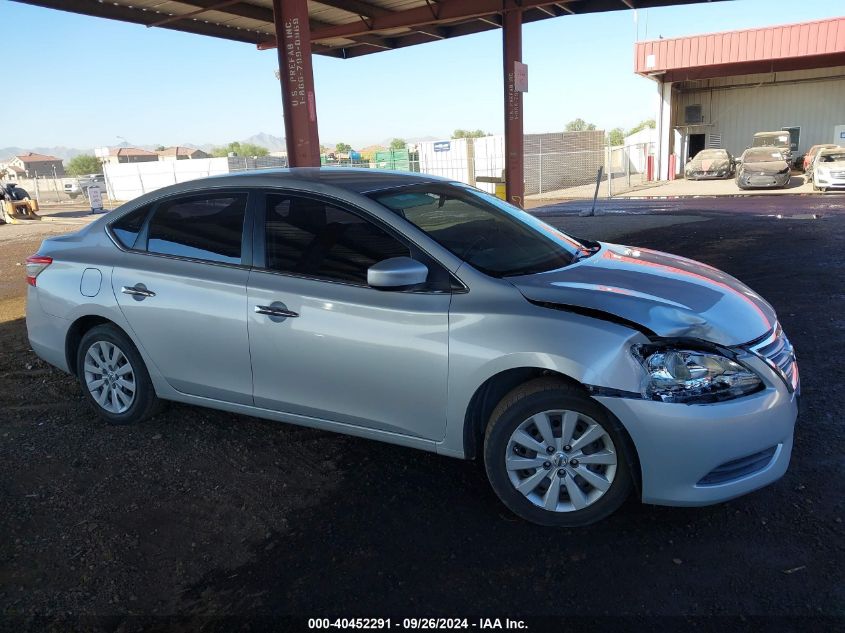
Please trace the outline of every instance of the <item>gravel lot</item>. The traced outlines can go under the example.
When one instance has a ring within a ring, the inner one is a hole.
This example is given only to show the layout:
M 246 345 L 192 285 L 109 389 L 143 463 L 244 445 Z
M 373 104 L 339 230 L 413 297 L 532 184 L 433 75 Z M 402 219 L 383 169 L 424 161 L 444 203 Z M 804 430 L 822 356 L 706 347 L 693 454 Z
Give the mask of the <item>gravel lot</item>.
M 23 269 L 15 264 L 37 249 L 39 238 L 2 239 L 7 227 L 0 226 L 0 615 L 0 629 L 43 628 L 36 615 L 57 619 L 57 627 L 80 625 L 79 615 L 111 616 L 98 622 L 111 630 L 131 630 L 131 615 L 232 616 L 284 615 L 313 616 L 468 616 L 513 617 L 533 615 L 829 616 L 840 626 L 845 615 L 842 403 L 845 398 L 845 199 L 827 197 L 820 219 L 796 219 L 819 211 L 802 197 L 778 199 L 794 218 L 776 219 L 750 198 L 710 205 L 704 198 L 685 205 L 663 202 L 659 215 L 578 217 L 579 204 L 535 209 L 545 220 L 579 235 L 661 249 L 699 259 L 738 276 L 773 303 L 799 355 L 804 396 L 791 469 L 778 484 L 730 503 L 706 508 L 661 508 L 630 502 L 611 519 L 585 530 L 556 530 L 529 525 L 509 515 L 497 501 L 476 464 L 338 435 L 175 404 L 145 425 L 126 428 L 107 427 L 86 407 L 77 383 L 38 360 L 28 347 L 23 319 Z M 203 620 L 204 626 L 229 631 L 219 620 Z

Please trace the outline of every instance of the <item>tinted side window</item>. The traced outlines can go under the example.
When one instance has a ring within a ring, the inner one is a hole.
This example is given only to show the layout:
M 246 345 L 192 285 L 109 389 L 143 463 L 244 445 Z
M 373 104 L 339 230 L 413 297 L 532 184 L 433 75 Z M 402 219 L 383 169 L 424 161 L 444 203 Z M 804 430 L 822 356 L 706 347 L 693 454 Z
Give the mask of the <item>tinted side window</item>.
M 149 252 L 181 256 L 211 261 L 237 264 L 241 263 L 242 234 L 247 200 L 247 194 L 223 194 L 215 196 L 198 196 L 162 203 L 156 210 L 150 223 L 147 248 Z
M 366 284 L 367 269 L 374 264 L 388 258 L 410 255 L 410 249 L 374 224 L 350 212 L 317 200 L 287 195 L 267 195 L 266 240 L 267 265 L 270 270 L 296 273 L 330 280 Z
M 145 219 L 150 209 L 149 205 L 140 208 L 124 216 L 111 225 L 112 232 L 121 244 L 127 248 L 133 248 L 138 235 L 141 230 Z

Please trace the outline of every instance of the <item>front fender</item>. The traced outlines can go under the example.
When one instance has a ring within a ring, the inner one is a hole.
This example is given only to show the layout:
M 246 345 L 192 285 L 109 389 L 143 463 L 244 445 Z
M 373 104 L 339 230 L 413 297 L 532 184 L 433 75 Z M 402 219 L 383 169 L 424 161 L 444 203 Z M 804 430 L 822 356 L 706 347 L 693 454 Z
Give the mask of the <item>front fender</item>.
M 567 376 L 581 384 L 631 392 L 639 392 L 642 370 L 630 352 L 631 345 L 648 342 L 645 335 L 627 326 L 593 317 L 537 306 L 527 302 L 516 303 L 520 313 L 491 311 L 488 304 L 476 308 L 470 294 L 455 297 L 450 315 L 449 366 L 449 386 L 447 398 L 447 422 L 444 440 L 438 445 L 438 452 L 454 456 L 464 457 L 464 427 L 471 401 L 478 390 L 491 378 L 509 370 L 527 368 L 547 370 Z

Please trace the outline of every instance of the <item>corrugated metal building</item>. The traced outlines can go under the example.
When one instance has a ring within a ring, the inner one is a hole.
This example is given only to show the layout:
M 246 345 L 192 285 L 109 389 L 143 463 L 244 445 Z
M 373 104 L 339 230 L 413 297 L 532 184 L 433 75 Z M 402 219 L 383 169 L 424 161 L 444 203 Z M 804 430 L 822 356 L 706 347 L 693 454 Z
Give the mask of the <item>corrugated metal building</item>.
M 806 23 L 637 43 L 635 51 L 635 72 L 657 82 L 656 120 L 658 125 L 657 169 L 661 179 L 669 176 L 670 156 L 675 155 L 675 174 L 680 173 L 686 160 L 705 147 L 723 147 L 737 156 L 750 145 L 755 132 L 786 130 L 790 132 L 794 149 L 801 154 L 814 144 L 837 142 L 845 145 L 845 139 L 835 138 L 835 127 L 845 125 L 845 17 Z

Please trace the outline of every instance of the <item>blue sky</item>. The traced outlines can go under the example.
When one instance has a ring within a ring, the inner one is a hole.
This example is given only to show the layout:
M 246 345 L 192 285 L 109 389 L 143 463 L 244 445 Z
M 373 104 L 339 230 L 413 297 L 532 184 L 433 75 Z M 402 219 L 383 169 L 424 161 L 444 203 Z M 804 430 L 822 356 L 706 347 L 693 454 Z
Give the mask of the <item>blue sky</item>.
M 0 23 L 8 26 L 3 34 L 7 62 L 21 63 L 12 73 L 25 88 L 22 99 L 0 99 L 0 145 L 88 147 L 117 144 L 122 137 L 132 144 L 224 143 L 263 131 L 283 137 L 280 89 L 273 72 L 278 66 L 275 51 L 259 51 L 250 45 L 82 16 L 5 1 L 0 1 Z M 501 31 L 495 31 L 346 60 L 315 56 L 314 67 L 321 141 L 328 144 L 343 141 L 359 147 L 394 137 L 447 136 L 456 128 L 480 128 L 496 134 L 502 131 Z M 545 20 L 523 26 L 523 57 L 529 68 L 529 91 L 525 98 L 525 132 L 557 132 L 570 120 L 579 116 L 606 129 L 631 126 L 652 115 L 655 84 L 633 74 L 633 46 L 637 32 L 632 10 Z M 845 15 L 844 0 L 734 0 L 736 1 L 638 11 L 639 38 L 652 39 L 810 20 Z

